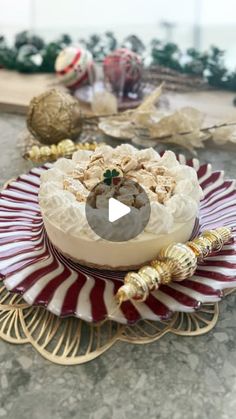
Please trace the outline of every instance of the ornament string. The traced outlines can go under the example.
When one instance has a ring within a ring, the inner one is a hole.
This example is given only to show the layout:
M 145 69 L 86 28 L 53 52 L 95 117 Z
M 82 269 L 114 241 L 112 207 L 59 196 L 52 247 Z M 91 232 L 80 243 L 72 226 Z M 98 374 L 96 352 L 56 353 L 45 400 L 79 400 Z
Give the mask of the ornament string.
M 73 153 L 79 150 L 85 150 L 94 151 L 96 148 L 105 143 L 90 142 L 80 143 L 76 143 L 69 139 L 61 140 L 58 144 L 54 144 L 49 146 L 39 146 L 35 145 L 30 148 L 23 156 L 26 160 L 29 160 L 35 163 L 42 163 L 50 161 L 54 161 L 61 157 L 65 157 L 70 158 L 72 157 Z

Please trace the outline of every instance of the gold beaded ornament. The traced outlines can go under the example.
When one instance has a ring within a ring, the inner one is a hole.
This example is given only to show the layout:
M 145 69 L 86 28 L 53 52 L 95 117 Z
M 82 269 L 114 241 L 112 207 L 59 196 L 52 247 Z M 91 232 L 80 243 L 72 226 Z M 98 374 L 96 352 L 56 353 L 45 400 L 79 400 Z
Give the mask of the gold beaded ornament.
M 95 142 L 89 143 L 90 142 L 80 143 L 74 143 L 71 139 L 66 139 L 61 141 L 57 144 L 53 144 L 49 146 L 32 146 L 24 155 L 25 160 L 30 160 L 35 163 L 41 163 L 50 161 L 54 161 L 61 157 L 70 158 L 75 151 L 82 150 L 87 150 L 94 151 L 101 143 L 99 144 Z
M 131 272 L 127 273 L 124 279 L 124 285 L 120 287 L 116 295 L 116 299 L 120 305 L 124 301 L 133 299 L 142 302 L 146 300 L 150 292 L 157 290 L 161 284 L 167 284 L 173 281 L 181 281 L 192 276 L 197 268 L 197 262 L 202 260 L 207 257 L 210 253 L 220 251 L 225 243 L 229 241 L 232 236 L 232 229 L 227 227 L 221 227 L 214 230 L 208 230 L 204 232 L 197 238 L 184 244 L 180 243 L 174 243 L 162 249 L 155 260 L 151 261 L 150 265 L 143 266 L 138 272 Z

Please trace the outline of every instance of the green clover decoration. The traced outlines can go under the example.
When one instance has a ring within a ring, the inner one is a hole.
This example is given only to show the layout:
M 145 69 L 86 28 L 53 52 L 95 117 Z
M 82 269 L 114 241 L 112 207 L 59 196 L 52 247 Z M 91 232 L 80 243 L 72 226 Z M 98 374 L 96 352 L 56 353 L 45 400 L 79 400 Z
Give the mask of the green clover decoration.
M 115 169 L 109 170 L 111 169 L 107 169 L 103 174 L 104 179 L 103 180 L 106 185 L 110 186 L 112 184 L 116 184 L 115 179 L 120 177 L 120 173 Z

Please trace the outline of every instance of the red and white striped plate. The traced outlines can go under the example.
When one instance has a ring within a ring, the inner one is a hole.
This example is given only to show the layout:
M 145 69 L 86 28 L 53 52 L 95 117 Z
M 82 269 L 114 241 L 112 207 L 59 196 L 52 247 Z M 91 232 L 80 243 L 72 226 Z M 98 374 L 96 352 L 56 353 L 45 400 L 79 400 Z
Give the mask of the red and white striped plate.
M 222 251 L 211 256 L 200 266 L 193 277 L 180 283 L 174 283 L 168 286 L 161 286 L 160 290 L 152 293 L 144 303 L 126 302 L 115 312 L 114 295 L 122 283 L 124 273 L 101 271 L 90 269 L 74 263 L 60 254 L 49 241 L 45 232 L 38 202 L 38 194 L 41 172 L 48 169 L 49 165 L 44 165 L 18 177 L 15 181 L 11 181 L 1 193 L 0 198 L 0 276 L 8 290 L 22 294 L 26 302 L 33 305 L 42 305 L 57 316 L 75 316 L 88 321 L 100 321 L 108 317 L 118 322 L 131 323 L 143 318 L 153 320 L 168 319 L 174 311 L 191 312 L 199 308 L 201 303 L 211 302 L 220 300 L 224 288 L 236 287 L 236 245 L 233 239 L 231 244 L 225 245 Z M 194 159 L 186 162 L 196 169 L 205 196 L 201 203 L 199 225 L 195 230 L 194 235 L 203 230 L 223 225 L 232 226 L 235 234 L 236 228 L 236 182 L 232 180 L 225 180 L 223 172 L 216 171 L 212 172 L 211 166 L 206 164 L 200 165 L 198 160 Z M 181 163 L 186 163 L 185 158 L 180 156 Z

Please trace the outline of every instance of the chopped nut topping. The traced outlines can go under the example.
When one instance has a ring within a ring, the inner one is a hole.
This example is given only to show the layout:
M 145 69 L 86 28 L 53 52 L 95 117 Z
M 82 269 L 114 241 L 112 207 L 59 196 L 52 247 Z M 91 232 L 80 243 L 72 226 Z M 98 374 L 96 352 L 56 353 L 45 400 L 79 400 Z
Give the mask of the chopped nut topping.
M 111 153 L 111 159 L 106 154 L 106 161 L 109 161 L 109 166 L 106 164 L 104 155 L 99 149 L 91 155 L 89 161 L 84 165 L 79 163 L 72 173 L 67 176 L 64 181 L 64 188 L 74 194 L 78 201 L 85 201 L 89 193 L 94 189 L 94 193 L 93 204 L 94 208 L 101 208 L 107 205 L 107 201 L 111 195 L 111 185 L 114 184 L 114 196 L 124 204 L 140 208 L 145 204 L 145 200 L 140 191 L 131 181 L 133 181 L 142 186 L 148 194 L 150 201 L 157 201 L 162 204 L 171 197 L 177 183 L 166 167 L 159 166 L 155 160 L 143 161 L 139 160 L 136 155 L 121 155 L 120 157 Z M 115 183 L 116 178 L 113 179 L 113 171 L 119 173 L 119 179 L 125 179 L 120 183 Z M 111 174 L 109 180 L 107 177 L 110 169 Z M 104 178 L 104 184 L 100 183 Z
M 127 177 L 131 179 L 132 179 L 138 183 L 139 183 L 144 187 L 151 188 L 156 186 L 156 183 L 155 178 L 153 174 L 144 169 L 141 169 L 137 171 L 131 171 L 127 173 Z
M 126 173 L 137 168 L 138 164 L 138 163 L 137 159 L 132 156 L 126 156 L 122 157 L 120 164 L 122 170 Z
M 72 177 L 66 176 L 68 177 L 65 177 L 63 184 L 64 189 L 67 190 L 75 195 L 77 201 L 78 200 L 79 202 L 83 202 L 85 201 L 87 197 L 89 192 L 87 190 L 84 186 L 79 180 L 71 178 Z
M 97 156 L 90 160 L 90 161 L 87 167 L 88 168 L 95 166 L 100 167 L 103 169 L 105 168 L 105 164 L 104 159 L 102 156 Z
M 74 179 L 83 180 L 84 176 L 84 169 L 82 168 L 76 168 L 76 170 L 75 168 L 71 174 L 71 177 Z
M 164 186 L 160 185 L 158 185 L 155 190 L 155 192 L 157 196 L 158 201 L 163 204 L 170 196 L 171 195 L 170 192 L 168 192 Z
M 90 167 L 84 171 L 84 180 L 91 179 L 97 179 L 97 183 L 102 180 L 103 170 L 101 167 L 95 165 Z

